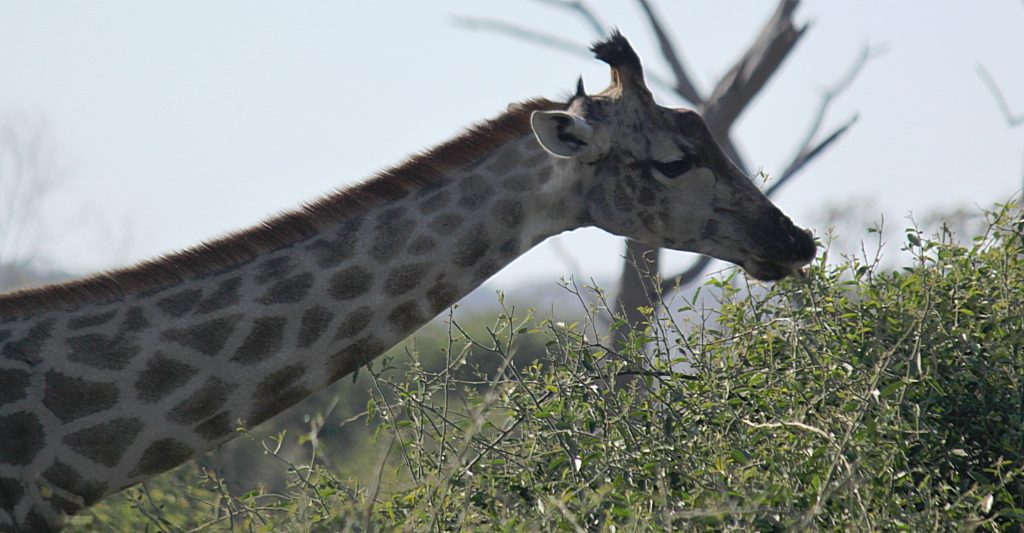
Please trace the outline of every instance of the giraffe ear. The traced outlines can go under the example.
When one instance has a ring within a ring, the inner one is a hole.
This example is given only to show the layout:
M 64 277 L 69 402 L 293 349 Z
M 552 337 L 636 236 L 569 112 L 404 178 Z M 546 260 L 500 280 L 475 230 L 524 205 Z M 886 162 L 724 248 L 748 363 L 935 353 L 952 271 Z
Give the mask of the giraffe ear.
M 544 149 L 558 157 L 578 157 L 589 151 L 593 130 L 590 124 L 580 117 L 564 111 L 534 111 L 531 115 L 531 126 L 538 141 Z

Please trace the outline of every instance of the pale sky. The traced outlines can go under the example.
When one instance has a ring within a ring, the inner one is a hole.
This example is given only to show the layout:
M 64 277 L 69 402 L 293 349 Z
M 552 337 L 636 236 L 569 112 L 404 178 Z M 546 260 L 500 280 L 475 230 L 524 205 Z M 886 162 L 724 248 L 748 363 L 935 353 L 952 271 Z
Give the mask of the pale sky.
M 603 88 L 609 78 L 605 65 L 495 34 L 464 30 L 451 22 L 456 15 L 498 18 L 583 43 L 593 40 L 587 26 L 569 13 L 527 0 L 496 2 L 449 1 L 277 2 L 243 0 L 210 2 L 42 1 L 0 0 L 0 111 L 45 118 L 67 178 L 48 205 L 47 232 L 40 246 L 46 258 L 67 269 L 87 271 L 150 257 L 240 228 L 332 189 L 364 179 L 413 152 L 438 144 L 472 123 L 500 113 L 508 103 L 536 96 L 563 97 L 581 74 L 591 92 Z M 832 109 L 826 131 L 858 111 L 862 117 L 849 134 L 784 189 L 775 201 L 800 225 L 813 226 L 823 204 L 873 198 L 890 224 L 902 225 L 906 213 L 1005 200 L 1022 186 L 1024 126 L 1011 131 L 974 69 L 980 61 L 995 76 L 1016 112 L 1024 114 L 1024 4 L 1018 0 L 901 2 L 816 0 L 804 2 L 796 18 L 814 25 L 771 83 L 738 122 L 735 137 L 752 167 L 778 172 L 793 151 L 817 105 L 819 92 L 842 75 L 864 44 L 884 46 L 889 52 L 871 63 Z M 656 1 L 700 88 L 706 92 L 752 39 L 776 2 Z M 511 285 L 527 279 L 556 280 L 562 275 L 604 278 L 617 274 L 622 241 L 592 228 L 556 238 L 577 264 L 563 262 L 550 241 L 527 254 L 493 278 L 491 286 Z M 607 24 L 618 26 L 638 49 L 649 71 L 666 72 L 645 21 L 633 1 L 592 2 Z M 685 264 L 686 254 L 673 254 L 672 263 Z M 655 91 L 664 105 L 679 103 Z

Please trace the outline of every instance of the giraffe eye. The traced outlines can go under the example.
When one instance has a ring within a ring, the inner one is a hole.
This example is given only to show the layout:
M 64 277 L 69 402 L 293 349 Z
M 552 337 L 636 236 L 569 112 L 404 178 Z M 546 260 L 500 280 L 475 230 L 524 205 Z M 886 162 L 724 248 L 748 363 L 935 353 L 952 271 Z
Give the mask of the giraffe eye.
M 673 179 L 694 168 L 694 163 L 690 157 L 686 157 L 676 160 L 663 162 L 651 160 L 651 165 L 654 169 L 666 178 Z

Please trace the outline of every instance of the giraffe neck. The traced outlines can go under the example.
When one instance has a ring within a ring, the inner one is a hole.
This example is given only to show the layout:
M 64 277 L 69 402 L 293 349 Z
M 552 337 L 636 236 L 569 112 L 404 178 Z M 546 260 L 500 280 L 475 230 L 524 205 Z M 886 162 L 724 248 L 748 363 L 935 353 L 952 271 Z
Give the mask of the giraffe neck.
M 521 133 L 465 165 L 447 169 L 440 178 L 338 218 L 294 240 L 216 267 L 169 285 L 146 288 L 111 298 L 14 318 L 0 319 L 0 531 L 6 522 L 52 524 L 63 513 L 71 514 L 103 497 L 175 466 L 231 438 L 239 421 L 251 427 L 357 369 L 417 329 L 533 245 L 574 225 L 563 184 L 552 170 L 552 161 L 533 138 L 524 122 Z

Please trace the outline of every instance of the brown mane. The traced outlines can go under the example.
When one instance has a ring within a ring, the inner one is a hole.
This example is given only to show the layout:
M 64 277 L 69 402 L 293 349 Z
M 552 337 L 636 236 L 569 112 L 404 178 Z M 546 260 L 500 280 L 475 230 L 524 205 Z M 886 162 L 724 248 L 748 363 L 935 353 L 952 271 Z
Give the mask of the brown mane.
M 184 250 L 143 262 L 133 266 L 101 273 L 73 281 L 0 294 L 0 321 L 89 303 L 118 300 L 134 293 L 167 287 L 223 269 L 312 236 L 325 227 L 346 217 L 363 212 L 369 208 L 400 197 L 415 189 L 435 183 L 453 169 L 471 163 L 497 147 L 527 133 L 531 111 L 556 109 L 564 105 L 544 99 L 535 99 L 510 106 L 504 114 L 470 128 L 457 137 L 423 153 L 414 155 L 402 164 L 379 173 L 371 179 L 337 191 L 250 227 Z

